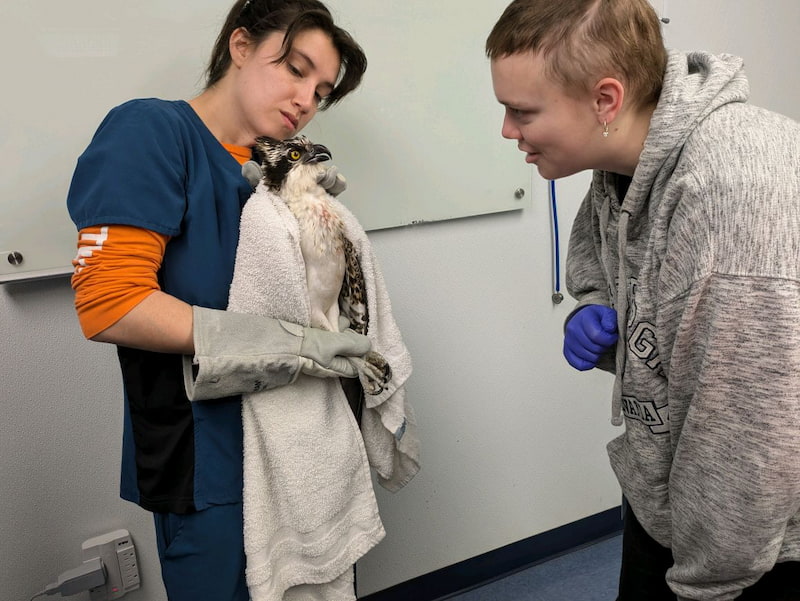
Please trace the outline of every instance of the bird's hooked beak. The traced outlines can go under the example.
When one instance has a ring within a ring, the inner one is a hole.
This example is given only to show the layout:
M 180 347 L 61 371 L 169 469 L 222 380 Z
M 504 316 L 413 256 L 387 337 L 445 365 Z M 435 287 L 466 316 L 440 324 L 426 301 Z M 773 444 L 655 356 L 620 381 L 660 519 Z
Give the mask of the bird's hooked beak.
M 332 159 L 331 153 L 326 146 L 319 144 L 315 144 L 312 151 L 306 154 L 303 159 L 303 163 L 317 163 L 327 161 Z

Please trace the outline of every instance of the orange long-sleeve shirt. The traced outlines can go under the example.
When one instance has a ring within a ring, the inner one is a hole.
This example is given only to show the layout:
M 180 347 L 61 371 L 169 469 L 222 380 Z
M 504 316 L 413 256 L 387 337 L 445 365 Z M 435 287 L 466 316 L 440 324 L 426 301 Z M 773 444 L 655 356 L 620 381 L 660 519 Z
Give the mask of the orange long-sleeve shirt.
M 85 228 L 79 231 L 78 252 L 73 264 L 75 269 L 71 281 L 75 294 L 75 305 L 82 331 L 87 338 L 92 338 L 115 323 L 148 296 L 160 288 L 157 276 L 170 237 L 147 229 L 123 225 L 106 224 Z M 241 165 L 251 158 L 251 148 L 222 144 Z

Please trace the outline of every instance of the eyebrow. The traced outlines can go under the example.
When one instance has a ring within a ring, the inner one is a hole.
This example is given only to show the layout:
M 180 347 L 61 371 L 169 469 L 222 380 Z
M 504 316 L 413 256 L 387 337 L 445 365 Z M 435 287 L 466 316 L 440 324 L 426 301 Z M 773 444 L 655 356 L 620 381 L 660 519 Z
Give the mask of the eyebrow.
M 505 107 L 505 108 L 522 112 L 529 112 L 535 109 L 528 105 L 521 105 L 510 101 L 506 101 L 498 99 L 498 103 Z
M 312 59 L 304 52 L 293 47 L 290 54 L 295 54 L 302 58 L 311 68 L 312 70 L 316 71 L 317 69 L 316 65 Z M 328 81 L 324 81 L 319 84 L 329 88 L 328 93 L 332 92 L 335 87 L 334 83 Z

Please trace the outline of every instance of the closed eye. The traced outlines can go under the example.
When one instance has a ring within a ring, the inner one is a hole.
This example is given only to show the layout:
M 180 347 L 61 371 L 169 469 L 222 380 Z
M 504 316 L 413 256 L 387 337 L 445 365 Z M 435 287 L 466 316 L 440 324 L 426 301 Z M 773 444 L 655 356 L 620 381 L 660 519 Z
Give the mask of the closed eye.
M 302 70 L 291 63 L 287 61 L 287 68 L 292 75 L 298 79 L 302 79 L 306 77 L 306 74 Z M 315 91 L 314 96 L 316 104 L 318 105 L 322 102 L 324 98 L 323 94 L 319 91 Z M 328 88 L 327 84 L 325 87 Z
M 506 113 L 509 118 L 516 122 L 529 122 L 538 112 L 530 109 L 523 109 L 515 108 L 510 106 L 506 106 Z

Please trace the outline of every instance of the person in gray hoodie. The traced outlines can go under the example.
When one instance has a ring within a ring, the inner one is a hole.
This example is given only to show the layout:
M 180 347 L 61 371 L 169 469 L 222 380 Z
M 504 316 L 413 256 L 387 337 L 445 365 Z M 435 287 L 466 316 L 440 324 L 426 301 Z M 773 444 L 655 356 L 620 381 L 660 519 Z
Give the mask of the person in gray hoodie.
M 513 0 L 496 24 L 486 43 L 496 98 L 505 108 L 502 136 L 513 139 L 544 178 L 555 179 L 592 168 L 594 178 L 574 221 L 567 261 L 567 288 L 578 304 L 565 325 L 564 355 L 576 369 L 606 368 L 616 374 L 612 398 L 612 421 L 626 428 L 607 448 L 626 503 L 619 600 L 783 601 L 800 599 L 800 123 L 747 103 L 749 88 L 740 57 L 665 50 L 657 15 L 646 0 Z

